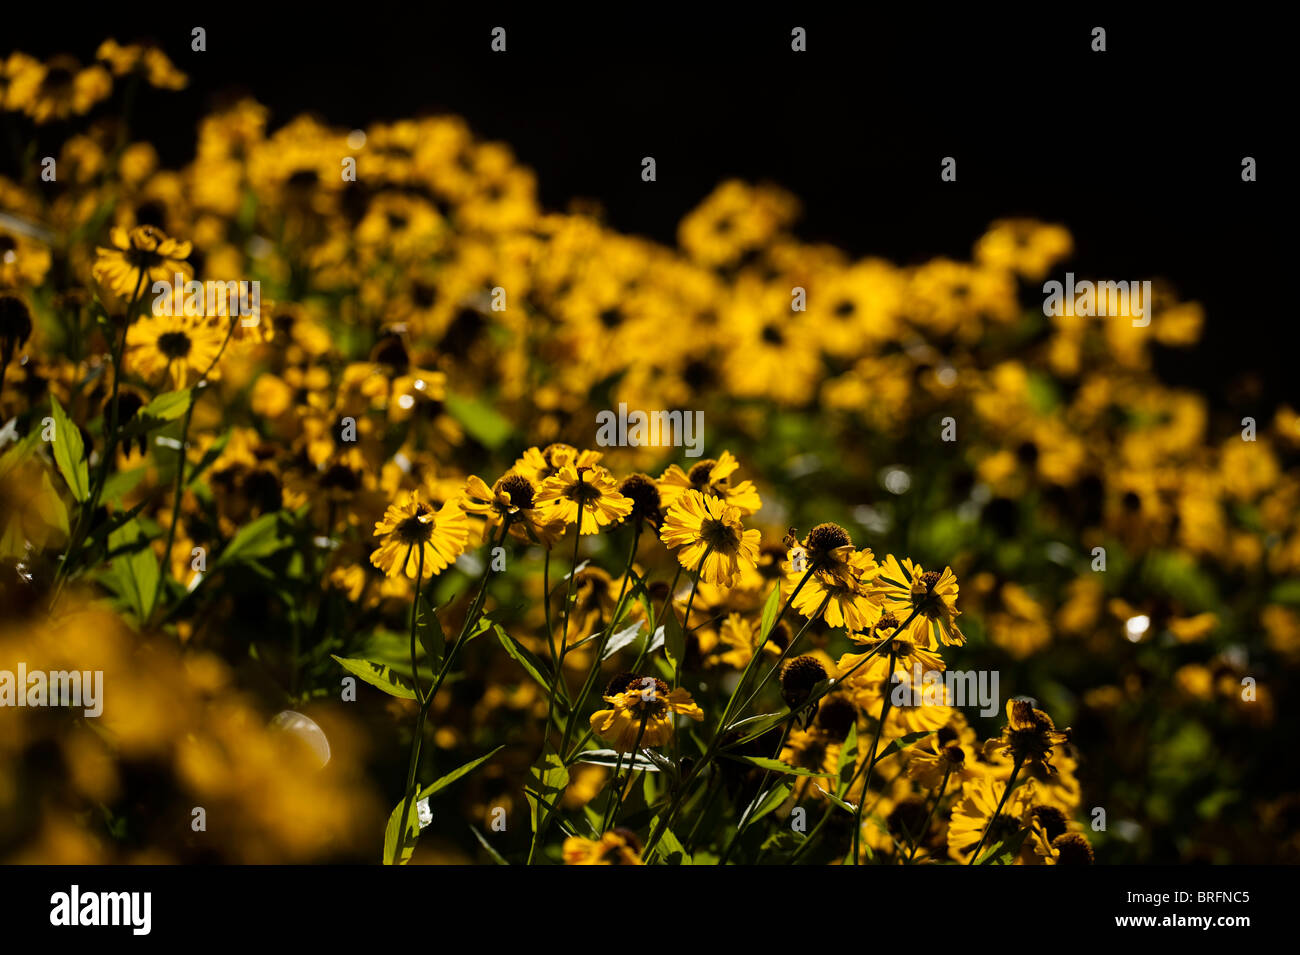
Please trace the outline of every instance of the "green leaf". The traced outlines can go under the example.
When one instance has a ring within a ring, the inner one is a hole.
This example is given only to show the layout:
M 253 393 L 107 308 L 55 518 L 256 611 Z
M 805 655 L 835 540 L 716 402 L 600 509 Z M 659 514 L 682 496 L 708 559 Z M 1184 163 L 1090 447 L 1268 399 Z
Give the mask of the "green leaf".
M 102 500 L 107 502 L 118 501 L 136 487 L 146 475 L 148 467 L 140 467 L 124 471 L 114 473 L 106 479 L 101 495 Z
M 435 795 L 456 781 L 472 772 L 490 759 L 504 748 L 504 744 L 497 747 L 485 755 L 469 762 L 446 774 L 419 791 L 417 801 Z
M 781 603 L 779 583 L 774 586 L 765 603 L 761 619 L 760 640 L 755 652 L 765 645 L 768 637 L 774 627 Z
M 138 620 L 143 622 L 151 609 L 159 579 L 157 558 L 148 544 L 148 538 L 137 521 L 133 520 L 108 535 L 109 552 L 119 554 L 112 559 L 112 567 L 118 586 L 119 591 Z
M 185 413 L 189 405 L 191 394 L 191 389 L 183 389 L 162 394 L 156 397 L 141 409 L 139 414 L 162 421 L 170 421 L 178 418 Z
M 1282 581 L 1273 587 L 1268 599 L 1273 603 L 1280 603 L 1295 606 L 1300 606 L 1300 579 Z
M 218 565 L 240 560 L 248 560 L 266 557 L 290 545 L 292 541 L 285 531 L 281 519 L 281 512 L 266 514 L 243 526 L 222 552 L 217 561 Z
M 511 435 L 512 429 L 511 423 L 494 409 L 474 398 L 448 394 L 445 400 L 445 408 L 465 429 L 467 433 L 486 448 L 493 449 L 499 448 Z
M 554 806 L 559 796 L 568 785 L 569 773 L 560 756 L 552 750 L 547 750 L 540 764 L 529 768 L 529 785 L 525 792 L 530 806 L 530 816 L 533 833 L 537 832 L 543 806 Z
M 505 746 L 498 746 L 486 755 L 466 763 L 418 791 L 412 799 L 403 825 L 402 811 L 407 802 L 405 796 L 394 808 L 390 815 L 386 829 L 383 862 L 387 865 L 395 864 L 404 865 L 410 858 L 418 841 L 419 826 L 418 817 L 418 806 L 420 802 L 431 797 L 465 776 L 490 759 Z M 485 847 L 495 855 L 494 851 L 485 842 Z
M 188 409 L 191 397 L 190 389 L 169 392 L 156 397 L 128 420 L 120 425 L 120 436 L 124 441 L 156 430 L 181 417 Z
M 856 816 L 857 808 L 856 806 L 848 802 L 840 796 L 825 789 L 819 786 L 819 788 L 829 801 L 846 812 L 851 815 Z
M 543 688 L 549 690 L 550 686 L 550 678 L 545 664 L 534 654 L 512 637 L 498 624 L 492 624 L 500 643 L 505 649 L 508 655 L 520 663 L 528 674 Z M 561 687 L 557 686 L 557 702 L 564 703 L 565 699 Z
M 922 731 L 895 739 L 876 757 L 877 765 L 887 757 L 911 746 L 930 735 L 932 731 Z
M 790 775 L 813 777 L 826 777 L 831 778 L 835 774 L 824 772 L 818 772 L 803 768 L 791 766 L 773 758 L 734 755 L 730 753 L 724 753 L 725 758 L 738 762 L 746 763 L 770 771 Z
M 84 443 L 79 430 L 66 414 L 57 397 L 51 395 L 51 404 L 55 427 L 53 446 L 54 457 L 59 470 L 69 487 L 75 500 L 82 503 L 90 496 L 88 467 L 84 457 Z
M 332 658 L 347 670 L 371 685 L 397 698 L 415 700 L 417 698 L 413 688 L 395 674 L 389 666 L 362 659 L 340 657 L 331 653 Z
M 509 864 L 489 842 L 477 827 L 471 825 L 470 828 L 472 833 L 480 844 L 490 856 L 495 864 L 504 866 Z
M 675 612 L 670 608 L 663 621 L 665 655 L 675 671 L 679 667 L 685 656 L 686 638 Z
M 627 754 L 621 754 L 615 749 L 594 749 L 581 751 L 572 761 L 611 768 L 618 767 L 625 770 L 635 769 L 648 772 L 661 772 L 661 767 L 651 756 L 652 750 L 644 749 L 633 757 Z
M 734 742 L 727 745 L 724 750 L 734 748 L 759 737 L 785 722 L 790 716 L 789 711 L 781 713 L 764 714 L 746 718 L 736 722 L 727 727 L 727 731 L 745 729 L 745 735 Z
M 233 433 L 231 430 L 227 430 L 214 441 L 204 454 L 197 465 L 190 470 L 186 479 L 186 487 L 192 487 L 203 473 L 218 459 L 228 443 Z
M 670 865 L 694 865 L 694 860 L 671 829 L 665 828 L 660 841 L 662 847 L 660 851 L 666 863 Z
M 408 807 L 404 824 L 401 818 L 403 808 L 408 806 L 405 797 L 394 807 L 386 826 L 383 859 L 383 865 L 405 865 L 413 853 L 418 836 L 418 800 L 412 799 Z
M 1029 829 L 1025 828 L 987 850 L 976 863 L 976 865 L 1002 865 L 1011 864 L 1022 846 L 1029 833 Z
M 417 623 L 417 631 L 420 642 L 425 651 L 431 668 L 436 673 L 442 663 L 446 649 L 446 638 L 436 613 L 422 595 L 418 598 L 422 609 Z
M 839 792 L 846 792 L 850 785 L 856 768 L 856 761 L 858 746 L 856 722 L 850 725 L 848 733 L 840 750 L 837 765 L 837 774 L 839 781 Z
M 793 782 L 786 780 L 780 780 L 775 785 L 760 796 L 756 798 L 756 803 L 751 803 L 746 812 L 746 825 L 750 825 L 756 820 L 778 808 L 788 797 L 793 788 Z

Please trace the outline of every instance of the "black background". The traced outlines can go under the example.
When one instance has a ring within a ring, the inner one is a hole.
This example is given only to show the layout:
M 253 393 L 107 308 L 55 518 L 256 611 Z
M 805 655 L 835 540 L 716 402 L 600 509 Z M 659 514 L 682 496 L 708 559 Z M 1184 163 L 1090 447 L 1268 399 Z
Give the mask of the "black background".
M 308 110 L 343 128 L 439 111 L 462 115 L 481 137 L 506 141 L 537 174 L 543 205 L 562 210 L 577 196 L 598 201 L 612 226 L 672 244 L 680 217 L 727 177 L 776 182 L 803 200 L 799 236 L 907 264 L 939 255 L 969 257 L 971 244 L 994 218 L 1027 214 L 1067 225 L 1076 237 L 1076 256 L 1059 270 L 1119 280 L 1161 277 L 1207 308 L 1208 323 L 1199 348 L 1157 353 L 1164 378 L 1205 392 L 1224 415 L 1255 414 L 1264 421 L 1278 400 L 1295 400 L 1286 339 L 1292 313 L 1280 237 L 1291 216 L 1278 137 L 1292 109 L 1284 104 L 1285 30 L 1255 9 L 1139 16 L 1130 11 L 956 13 L 926 6 L 906 15 L 793 6 L 756 12 L 649 4 L 546 15 L 491 11 L 470 14 L 349 4 L 305 8 L 300 12 L 172 10 L 61 15 L 7 27 L 0 48 L 44 56 L 67 51 L 87 62 L 102 38 L 153 39 L 192 79 L 185 92 L 146 92 L 135 115 L 170 166 L 189 161 L 197 118 L 224 96 L 246 92 L 271 108 L 272 127 Z M 958 182 L 941 183 L 938 167 L 943 156 L 957 157 Z M 807 28 L 808 52 L 790 52 L 790 29 Z M 1241 182 L 1241 158 L 1257 158 L 1259 182 Z M 507 28 L 507 53 L 491 52 L 491 28 Z M 640 181 L 641 157 L 656 158 L 658 181 Z M 1090 51 L 1092 27 L 1107 28 L 1107 52 Z M 192 27 L 207 29 L 207 51 L 190 51 Z

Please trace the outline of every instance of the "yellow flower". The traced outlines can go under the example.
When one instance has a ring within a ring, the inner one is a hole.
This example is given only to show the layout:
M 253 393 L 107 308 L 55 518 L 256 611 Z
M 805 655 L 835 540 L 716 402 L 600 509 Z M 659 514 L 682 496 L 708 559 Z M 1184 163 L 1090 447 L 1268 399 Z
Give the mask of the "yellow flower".
M 187 281 L 192 275 L 192 269 L 184 260 L 191 254 L 191 243 L 170 238 L 158 228 L 146 224 L 130 229 L 115 227 L 110 234 L 111 248 L 97 247 L 97 257 L 92 269 L 93 278 L 110 292 L 127 300 L 146 295 L 155 281 L 174 283 L 176 273 L 181 274 Z
M 988 831 L 981 849 L 981 855 L 1000 843 L 1014 838 L 1032 823 L 1031 811 L 1034 804 L 1035 784 L 1031 781 L 1013 791 L 1007 798 L 1001 812 L 994 817 L 1006 783 L 981 776 L 966 782 L 962 788 L 961 797 L 953 807 L 947 833 L 947 843 L 951 857 L 963 863 L 967 862 L 987 827 Z M 1033 859 L 1033 850 L 1027 838 L 1019 856 L 1022 861 Z
M 106 64 L 115 76 L 119 77 L 139 70 L 150 85 L 160 89 L 179 90 L 185 88 L 188 82 L 187 76 L 175 67 L 166 54 L 155 46 L 138 44 L 122 45 L 110 38 L 102 43 L 96 53 L 96 59 Z
M 656 678 L 622 674 L 611 681 L 602 699 L 612 708 L 596 711 L 590 718 L 591 729 L 597 736 L 613 745 L 621 753 L 631 753 L 639 740 L 642 748 L 662 746 L 671 739 L 674 727 L 674 714 L 680 714 L 698 722 L 703 720 L 703 712 L 684 688 L 670 690 L 665 682 Z
M 524 476 L 537 485 L 554 475 L 566 464 L 572 463 L 579 468 L 588 468 L 598 463 L 603 456 L 600 452 L 585 450 L 580 452 L 572 446 L 561 443 L 552 443 L 542 450 L 536 447 L 528 448 L 516 462 L 512 470 Z
M 819 727 L 808 729 L 793 728 L 781 749 L 780 760 L 787 765 L 825 775 L 821 778 L 805 776 L 796 777 L 792 792 L 798 800 L 810 794 L 824 801 L 826 789 L 833 789 L 832 781 L 839 771 L 839 763 L 843 742 Z
M 761 247 L 793 220 L 798 210 L 798 201 L 787 192 L 768 186 L 755 187 L 738 180 L 730 180 L 721 184 L 698 206 L 682 219 L 677 234 L 681 246 L 694 260 L 709 267 L 734 265 L 747 253 Z
M 565 524 L 559 517 L 536 507 L 537 492 L 531 481 L 522 475 L 512 471 L 502 476 L 490 489 L 482 479 L 472 474 L 468 479 L 461 496 L 461 507 L 468 514 L 484 518 L 488 529 L 496 527 L 503 521 L 507 523 L 511 534 L 521 539 L 536 541 L 550 547 L 563 536 Z
M 891 613 L 882 614 L 867 636 L 850 631 L 850 638 L 865 647 L 867 652 L 843 654 L 838 662 L 837 667 L 846 673 L 861 663 L 851 679 L 856 684 L 876 684 L 889 679 L 892 672 L 901 671 L 910 674 L 919 665 L 923 674 L 933 671 L 942 672 L 946 667 L 940 654 L 895 634 L 900 621 Z M 891 653 L 894 659 L 894 668 L 890 669 L 888 661 Z
M 41 285 L 52 264 L 52 256 L 48 247 L 42 243 L 15 232 L 5 231 L 0 226 L 0 287 L 5 288 Z
M 906 771 L 908 776 L 924 788 L 934 790 L 942 784 L 946 774 L 950 785 L 977 776 L 978 772 L 974 767 L 974 753 L 971 747 L 964 745 L 946 726 L 909 751 L 909 760 Z
M 605 468 L 599 465 L 582 468 L 567 462 L 558 472 L 544 480 L 536 497 L 536 505 L 557 515 L 567 524 L 580 521 L 580 534 L 596 534 L 602 526 L 618 522 L 632 512 L 633 502 L 620 493 L 613 478 Z
M 1051 761 L 1054 746 L 1069 741 L 1071 730 L 1057 731 L 1051 718 L 1043 711 L 1035 708 L 1030 701 L 1013 699 L 1007 701 L 1006 709 L 1008 722 L 999 737 L 986 741 L 984 748 L 985 758 L 1008 757 L 1050 777 L 1057 772 Z
M 30 96 L 31 84 L 25 88 L 20 82 L 15 93 L 15 81 L 23 74 L 41 67 L 40 61 L 23 52 L 13 52 L 5 59 L 0 59 L 0 110 L 19 111 L 25 108 L 27 100 Z
M 168 375 L 173 389 L 179 389 L 195 382 L 206 373 L 213 379 L 219 376 L 215 363 L 222 352 L 227 332 L 204 319 L 181 316 L 164 316 L 137 322 L 128 329 L 126 340 L 126 364 L 132 371 L 149 381 L 164 370 Z
M 697 490 L 690 489 L 668 510 L 661 532 L 661 540 L 671 549 L 680 548 L 677 555 L 679 563 L 688 570 L 698 570 L 701 581 L 732 587 L 745 568 L 756 569 L 761 534 L 757 529 L 744 530 L 739 509 L 725 503 L 719 498 L 706 496 Z
M 905 558 L 901 565 L 891 553 L 874 578 L 870 593 L 873 599 L 880 602 L 883 610 L 892 613 L 901 621 L 912 620 L 900 634 L 921 646 L 932 648 L 940 642 L 946 645 L 962 646 L 966 639 L 954 621 L 959 614 L 956 607 L 959 586 L 950 567 L 941 572 L 925 572 L 921 566 Z
M 879 619 L 881 612 L 879 602 L 871 596 L 870 584 L 878 569 L 871 550 L 851 551 L 838 564 L 819 569 L 812 558 L 806 558 L 807 564 L 798 559 L 799 554 L 792 548 L 792 560 L 784 565 L 787 585 L 792 593 L 804 579 L 808 568 L 814 569 L 793 601 L 794 610 L 811 619 L 825 602 L 824 619 L 828 626 L 846 628 L 850 635 L 867 630 Z
M 688 490 L 693 489 L 718 498 L 735 507 L 745 516 L 755 513 L 763 504 L 752 482 L 747 480 L 732 486 L 731 477 L 740 464 L 727 450 L 716 460 L 706 459 L 693 465 L 688 473 L 675 464 L 670 466 L 659 478 L 659 488 L 663 507 L 670 507 Z
M 603 834 L 599 840 L 592 840 L 574 836 L 566 839 L 563 848 L 564 862 L 569 865 L 643 865 L 640 853 L 640 842 L 630 830 L 617 828 Z
M 719 627 L 717 644 L 711 648 L 704 664 L 709 667 L 721 665 L 741 670 L 747 665 L 753 656 L 758 639 L 758 635 L 752 623 L 736 612 L 730 612 Z M 779 652 L 770 636 L 764 649 L 770 653 Z M 699 634 L 705 632 L 697 629 L 694 633 Z
M 95 104 L 109 96 L 112 88 L 112 79 L 108 71 L 98 65 L 83 68 L 77 60 L 71 56 L 62 55 L 52 58 L 47 65 L 28 58 L 19 61 L 17 73 L 9 80 L 8 99 L 10 108 L 21 108 L 38 124 L 87 113 Z M 9 65 L 14 65 L 12 57 Z
M 996 221 L 975 245 L 975 256 L 982 264 L 1018 273 L 1030 281 L 1040 280 L 1055 263 L 1069 256 L 1072 250 L 1072 236 L 1063 226 L 1045 224 L 1025 219 Z
M 390 577 L 403 573 L 414 580 L 422 558 L 424 578 L 436 575 L 449 566 L 465 549 L 469 533 L 468 523 L 463 511 L 453 502 L 446 503 L 436 511 L 430 504 L 421 501 L 419 489 L 407 493 L 401 501 L 388 507 L 381 521 L 376 523 L 374 533 L 381 541 L 380 545 L 370 556 L 370 563 Z

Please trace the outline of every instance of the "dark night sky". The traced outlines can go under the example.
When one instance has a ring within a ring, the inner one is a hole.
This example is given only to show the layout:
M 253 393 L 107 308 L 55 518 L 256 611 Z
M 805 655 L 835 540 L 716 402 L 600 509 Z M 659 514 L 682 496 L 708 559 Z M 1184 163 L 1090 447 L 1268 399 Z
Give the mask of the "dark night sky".
M 7 28 L 0 54 L 15 48 L 39 55 L 67 51 L 87 60 L 103 37 L 156 39 L 193 81 L 184 93 L 149 94 L 141 105 L 158 114 L 148 128 L 169 163 L 180 164 L 191 155 L 195 120 L 220 92 L 245 91 L 271 107 L 274 125 L 308 109 L 343 127 L 428 112 L 457 112 L 483 137 L 505 140 L 538 173 L 543 203 L 562 210 L 573 196 L 597 199 L 614 227 L 672 243 L 678 219 L 727 176 L 775 181 L 803 200 L 800 236 L 907 263 L 940 254 L 963 257 L 991 219 L 1028 214 L 1067 224 L 1076 235 L 1075 271 L 1116 279 L 1163 276 L 1208 308 L 1207 330 L 1196 355 L 1162 354 L 1165 377 L 1225 398 L 1246 371 L 1263 383 L 1265 400 L 1292 399 L 1277 341 L 1284 321 L 1278 218 L 1285 214 L 1278 127 L 1291 110 L 1282 108 L 1283 29 L 1252 13 L 1250 25 L 1186 13 L 1178 24 L 1114 15 L 970 14 L 943 18 L 927 8 L 901 21 L 868 14 L 734 13 L 726 19 L 651 4 L 563 23 L 512 14 L 386 13 L 365 21 L 343 6 L 302 23 L 193 12 L 70 18 L 67 25 Z M 1244 154 L 1257 157 L 1261 181 L 1243 185 L 1238 171 Z M 939 183 L 939 159 L 958 157 L 958 183 Z M 789 52 L 792 25 L 809 29 L 808 53 Z M 657 158 L 658 182 L 641 183 L 639 161 L 646 154 Z M 508 53 L 490 52 L 490 28 L 508 28 Z M 1090 29 L 1108 27 L 1108 52 L 1089 51 Z M 207 53 L 190 52 L 190 28 L 208 29 Z

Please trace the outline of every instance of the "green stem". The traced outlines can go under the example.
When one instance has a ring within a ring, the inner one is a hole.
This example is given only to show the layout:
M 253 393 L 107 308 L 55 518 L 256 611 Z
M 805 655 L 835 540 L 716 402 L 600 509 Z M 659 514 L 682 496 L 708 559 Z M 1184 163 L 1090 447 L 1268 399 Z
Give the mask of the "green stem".
M 53 609 L 71 572 L 69 567 L 88 530 L 87 522 L 92 520 L 105 484 L 109 467 L 118 442 L 117 423 L 119 408 L 119 392 L 122 362 L 125 350 L 125 341 L 132 319 L 141 299 L 141 293 L 146 273 L 141 269 L 131 300 L 124 317 L 121 337 L 115 350 L 111 336 L 109 342 L 113 363 L 113 378 L 109 408 L 109 416 L 103 427 L 104 450 L 96 471 L 90 494 L 78 513 L 78 517 L 56 576 L 58 583 L 51 605 Z
M 725 708 L 718 729 L 719 735 L 729 725 L 727 721 L 732 712 L 733 704 L 738 697 L 755 665 L 760 658 L 767 641 L 756 647 L 744 671 Z M 811 566 L 805 573 L 783 606 L 767 635 L 769 639 L 813 573 Z M 786 659 L 795 641 L 791 641 L 778 657 L 776 663 L 736 713 L 740 714 L 752 703 L 772 675 Z
M 602 833 L 616 824 L 624 801 L 628 794 L 636 772 L 636 764 L 650 711 L 643 699 L 642 714 L 637 735 L 631 753 L 630 763 L 626 777 L 622 784 L 618 784 L 617 779 L 620 765 L 622 761 L 622 752 L 616 762 L 616 767 L 614 777 L 617 793 L 617 802 L 612 802 L 613 814 L 605 823 L 602 829 Z
M 400 822 L 403 834 L 412 801 L 416 793 L 416 776 L 422 751 L 423 734 L 427 716 L 438 692 L 450 671 L 458 651 L 465 641 L 466 636 L 476 621 L 485 593 L 487 580 L 491 566 L 490 561 L 491 549 L 504 540 L 507 525 L 504 523 L 500 541 L 494 542 L 489 538 L 485 559 L 485 564 L 479 590 L 458 636 L 449 651 L 428 694 L 420 703 L 415 730 L 410 753 L 403 806 Z M 412 614 L 412 637 L 413 675 L 417 700 L 420 694 L 417 676 L 414 671 L 414 640 L 416 615 L 421 581 L 417 578 Z M 422 575 L 422 561 L 423 555 L 421 551 L 421 565 L 418 572 Z
M 646 858 L 657 844 L 679 809 L 690 784 L 709 764 L 718 753 L 725 731 L 730 727 L 724 722 L 730 707 L 730 703 L 703 756 L 693 767 L 677 791 L 656 829 L 651 834 L 646 846 Z M 827 597 L 788 644 L 787 650 L 795 646 L 811 624 L 820 616 L 828 601 Z M 761 652 L 762 647 L 755 647 L 755 655 Z M 734 701 L 735 693 L 740 689 L 738 684 L 737 691 L 733 691 L 732 701 Z M 792 711 L 790 719 L 796 714 Z
M 571 756 L 566 756 L 576 722 L 596 681 L 610 633 L 622 610 L 642 528 L 641 522 L 637 521 L 634 527 L 632 542 L 625 565 L 622 585 L 612 613 L 603 630 L 595 651 L 593 662 L 578 697 L 569 705 L 558 754 L 562 762 L 567 765 L 585 743 L 585 737 Z M 548 721 L 544 730 L 542 753 L 544 759 L 550 728 L 550 714 L 553 709 L 556 688 L 560 680 L 567 647 L 562 636 L 561 651 L 555 665 L 548 694 Z M 531 864 L 554 815 L 543 805 L 539 810 L 539 821 L 530 846 L 528 863 Z M 577 564 L 577 544 L 575 540 L 573 571 L 570 575 L 570 593 Z M 567 613 L 570 600 L 566 593 L 566 616 L 565 631 L 567 635 Z M 580 533 L 581 513 L 575 531 Z
M 725 866 L 733 851 L 757 810 L 759 801 L 763 799 L 767 782 L 771 775 L 771 770 L 766 770 L 761 778 L 759 786 L 745 818 L 740 821 L 732 837 L 717 864 L 721 866 Z M 782 732 L 773 757 L 778 760 L 787 741 L 792 724 L 787 723 Z
M 928 830 L 934 815 L 946 791 L 946 787 L 950 778 L 952 767 L 952 763 L 947 763 L 943 777 L 932 805 L 917 836 L 913 841 L 912 848 L 906 861 L 911 864 Z
M 882 711 L 874 733 L 869 764 L 868 762 L 861 795 L 856 808 L 852 845 L 853 857 L 853 865 L 859 865 L 859 857 L 862 817 L 871 779 L 878 757 L 878 746 L 886 720 L 892 704 L 892 691 L 891 686 L 896 656 L 891 640 L 891 646 L 887 674 L 883 686 Z
M 190 427 L 194 410 L 209 375 L 216 366 L 228 346 L 238 319 L 233 315 L 221 347 L 190 392 L 182 427 L 177 457 L 176 476 L 171 517 L 166 543 L 159 562 L 158 581 L 155 586 L 146 620 L 151 622 L 155 613 L 170 559 L 171 549 L 174 543 L 184 487 L 184 479 L 187 461 L 186 451 Z
M 420 687 L 416 649 L 418 614 L 423 578 L 424 548 L 421 544 L 418 558 L 411 617 L 409 640 L 413 685 L 417 701 L 424 703 Z M 403 566 L 405 568 L 409 562 L 411 546 L 408 550 Z
M 999 817 L 1014 786 L 1023 762 L 1023 757 L 1016 757 L 1011 775 L 997 807 L 985 827 L 980 839 L 970 857 L 967 864 L 974 864 L 978 859 L 980 850 L 983 846 L 994 823 Z

